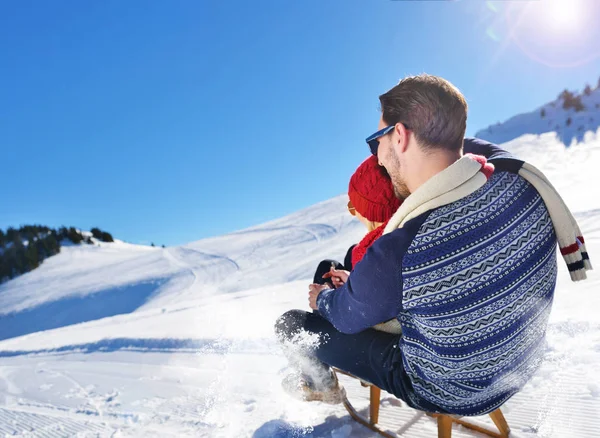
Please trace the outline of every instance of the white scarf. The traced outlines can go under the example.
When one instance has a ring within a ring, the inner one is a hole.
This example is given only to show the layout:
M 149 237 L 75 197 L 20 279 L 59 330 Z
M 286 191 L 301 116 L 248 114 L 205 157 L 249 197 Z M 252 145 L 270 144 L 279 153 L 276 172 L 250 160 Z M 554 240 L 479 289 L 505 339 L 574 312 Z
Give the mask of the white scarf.
M 405 200 L 389 221 L 382 234 L 386 234 L 400 228 L 409 220 L 428 211 L 459 200 L 471 194 L 483 186 L 487 181 L 488 175 L 481 171 L 483 167 L 482 162 L 475 160 L 473 155 L 466 154 L 454 163 L 428 180 L 409 196 Z M 479 155 L 477 158 L 482 159 Z
M 581 231 L 571 212 L 560 195 L 542 172 L 538 169 L 528 163 L 524 163 L 519 170 L 518 174 L 528 181 L 531 185 L 535 187 L 544 201 L 553 223 L 560 251 L 567 265 L 572 282 L 587 279 L 586 271 L 593 269 L 590 261 Z

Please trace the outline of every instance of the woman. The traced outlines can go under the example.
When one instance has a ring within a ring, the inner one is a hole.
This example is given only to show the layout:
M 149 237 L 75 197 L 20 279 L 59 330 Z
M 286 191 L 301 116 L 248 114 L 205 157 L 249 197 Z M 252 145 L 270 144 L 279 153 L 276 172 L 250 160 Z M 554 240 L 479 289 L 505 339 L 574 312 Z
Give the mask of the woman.
M 342 264 L 334 260 L 324 260 L 320 262 L 314 276 L 313 283 L 320 284 L 327 284 L 332 288 L 337 288 L 344 284 L 354 266 L 361 260 L 372 243 L 381 236 L 387 222 L 403 202 L 396 198 L 391 180 L 383 167 L 379 166 L 377 156 L 369 156 L 356 170 L 350 179 L 348 193 L 349 198 L 348 209 L 350 213 L 358 218 L 365 226 L 368 232 L 364 238 L 357 244 L 350 247 Z

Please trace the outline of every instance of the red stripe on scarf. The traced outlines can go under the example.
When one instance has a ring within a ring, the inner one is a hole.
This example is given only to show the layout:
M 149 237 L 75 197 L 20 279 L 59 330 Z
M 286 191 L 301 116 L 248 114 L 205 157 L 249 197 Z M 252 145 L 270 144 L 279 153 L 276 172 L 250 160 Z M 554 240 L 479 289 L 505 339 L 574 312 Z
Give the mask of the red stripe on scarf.
M 560 251 L 563 256 L 566 255 L 577 252 L 579 250 L 579 246 L 577 242 L 575 243 L 570 245 L 562 248 L 560 248 Z

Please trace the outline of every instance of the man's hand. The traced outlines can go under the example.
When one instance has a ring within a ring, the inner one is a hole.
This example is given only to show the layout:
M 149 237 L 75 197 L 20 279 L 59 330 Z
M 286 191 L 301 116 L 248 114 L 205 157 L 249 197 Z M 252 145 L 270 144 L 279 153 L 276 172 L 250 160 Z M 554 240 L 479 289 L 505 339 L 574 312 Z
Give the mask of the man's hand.
M 314 284 L 310 284 L 309 287 L 309 305 L 311 309 L 318 310 L 317 302 L 317 298 L 320 293 L 324 290 L 328 289 L 327 285 Z
M 332 281 L 335 288 L 339 287 L 346 283 L 349 276 L 350 272 L 343 270 L 337 270 L 332 267 L 329 272 L 325 273 L 321 278 L 331 278 Z

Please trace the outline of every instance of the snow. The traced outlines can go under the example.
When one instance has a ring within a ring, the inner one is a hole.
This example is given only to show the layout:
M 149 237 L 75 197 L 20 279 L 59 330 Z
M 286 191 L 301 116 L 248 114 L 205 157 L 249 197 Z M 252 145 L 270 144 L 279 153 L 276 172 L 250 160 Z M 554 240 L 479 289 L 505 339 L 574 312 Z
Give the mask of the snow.
M 365 231 L 362 225 L 347 213 L 344 194 L 281 219 L 242 231 L 173 248 L 155 248 L 118 242 L 65 247 L 37 269 L 0 286 L 0 436 L 53 437 L 304 437 L 374 437 L 374 433 L 352 421 L 343 407 L 297 401 L 284 394 L 280 385 L 288 367 L 272 331 L 277 316 L 292 308 L 307 309 L 307 287 L 317 263 L 324 258 L 342 259 L 349 245 L 358 241 Z M 600 280 L 593 270 L 586 282 L 572 283 L 560 258 L 559 279 L 547 335 L 548 344 L 542 368 L 523 390 L 502 408 L 516 437 L 600 437 L 595 421 L 600 415 L 600 379 L 596 373 L 600 362 Z M 543 170 L 561 192 L 580 223 L 593 262 L 600 252 L 600 188 L 595 182 L 600 159 L 600 135 L 589 133 L 580 142 L 566 149 L 555 134 L 527 135 L 506 143 L 506 147 Z M 405 407 L 390 395 L 384 395 L 382 406 L 409 422 L 401 436 L 436 436 L 435 421 Z M 453 437 L 477 436 L 458 428 Z M 353 382 L 343 381 L 351 395 Z
M 581 101 L 585 108 L 584 110 L 577 112 L 573 108 L 563 109 L 563 100 L 559 98 L 540 107 L 529 113 L 520 114 L 502 123 L 490 126 L 477 132 L 474 136 L 499 144 L 504 143 L 528 134 L 544 134 L 550 132 L 554 132 L 564 145 L 568 146 L 582 141 L 587 133 L 596 133 L 600 127 L 600 88 L 596 88 L 588 95 L 581 93 Z M 570 118 L 570 124 L 567 123 Z

